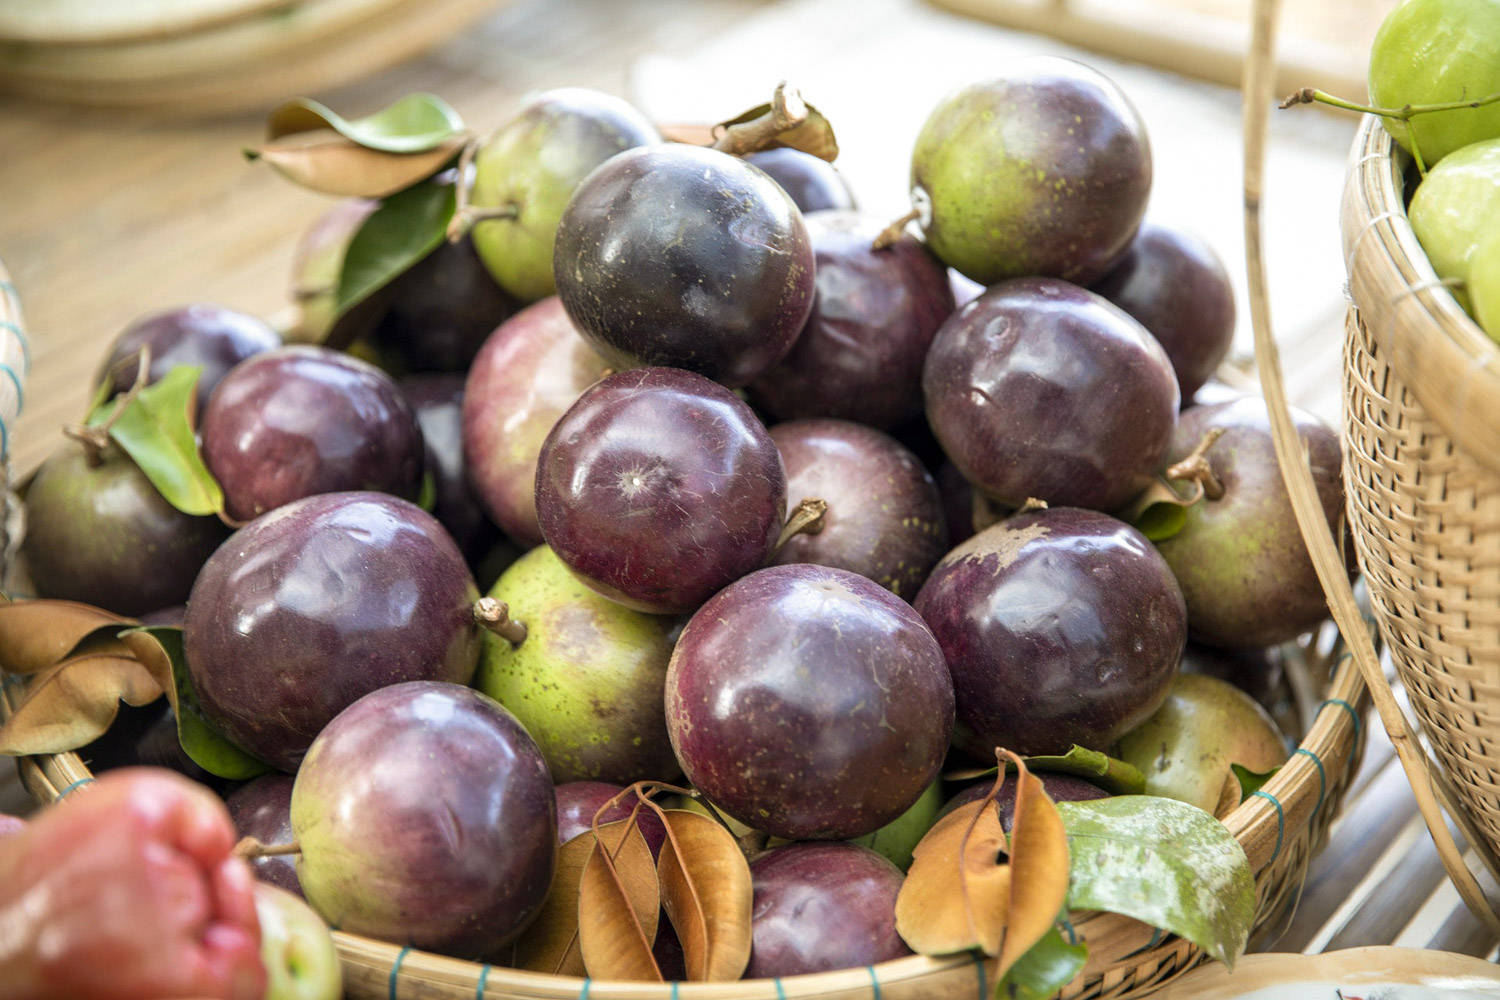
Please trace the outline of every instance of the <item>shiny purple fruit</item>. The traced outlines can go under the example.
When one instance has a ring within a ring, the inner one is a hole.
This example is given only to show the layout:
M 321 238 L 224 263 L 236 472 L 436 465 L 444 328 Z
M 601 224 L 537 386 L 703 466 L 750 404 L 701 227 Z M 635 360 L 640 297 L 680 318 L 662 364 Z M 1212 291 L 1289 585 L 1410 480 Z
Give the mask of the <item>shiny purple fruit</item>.
M 948 549 L 942 504 L 936 483 L 914 454 L 888 435 L 863 425 L 840 420 L 801 420 L 775 425 L 769 432 L 782 457 L 787 472 L 789 505 L 809 497 L 822 498 L 828 505 L 819 531 L 794 536 L 774 555 L 774 564 L 809 563 L 840 568 L 866 576 L 907 600 L 915 595 L 929 572 Z
M 1137 319 L 1161 344 L 1172 363 L 1183 399 L 1190 399 L 1222 363 L 1231 346 L 1235 325 L 1234 291 L 1222 262 L 1206 242 L 1188 233 L 1148 222 L 1143 224 L 1119 263 L 1091 288 Z
M 385 688 L 356 701 L 330 723 L 310 749 L 293 788 L 291 818 L 301 852 L 297 871 L 306 897 L 326 920 L 345 931 L 463 958 L 487 957 L 514 938 L 539 912 L 553 874 L 557 849 L 554 793 L 540 752 L 518 721 L 494 700 L 461 685 L 414 681 Z
M 692 370 L 731 387 L 744 386 L 785 356 L 805 324 L 814 294 L 813 254 L 802 215 L 785 191 L 763 172 L 728 154 L 695 146 L 671 143 L 637 148 L 618 154 L 595 169 L 576 190 L 559 223 L 553 261 L 557 290 L 571 318 L 594 347 L 616 367 L 671 366 Z
M 471 486 L 464 460 L 462 433 L 462 408 L 465 380 L 463 373 L 410 375 L 398 383 L 401 392 L 411 406 L 423 436 L 425 459 L 424 475 L 431 476 L 434 492 L 432 512 L 449 532 L 471 566 L 488 554 L 500 539 L 500 532 L 487 516 Z
M 774 443 L 749 407 L 720 385 L 680 369 L 650 368 L 617 373 L 590 387 L 555 425 L 540 452 L 535 498 L 542 532 L 547 542 L 575 575 L 602 595 L 640 611 L 665 614 L 690 612 L 724 586 L 764 564 L 781 530 L 787 497 L 785 470 Z
M 713 597 L 690 619 L 673 653 L 666 684 L 666 715 L 672 745 L 688 779 L 721 809 L 750 826 L 787 839 L 847 839 L 875 831 L 907 810 L 938 774 L 951 738 L 954 688 L 937 642 L 912 607 L 863 576 L 832 568 L 801 564 L 766 568 L 732 584 Z
M 1109 793 L 1083 778 L 1068 774 L 1034 771 L 1047 794 L 1054 802 L 1073 801 L 1087 801 L 1110 797 Z M 1017 785 L 1014 774 L 1007 774 L 993 802 L 998 811 L 1002 827 L 1008 833 L 1012 828 L 1016 804 Z M 992 785 L 992 778 L 986 778 L 958 793 L 945 804 L 939 814 L 939 818 L 964 804 L 981 800 L 987 796 Z
M 142 318 L 123 331 L 113 344 L 96 380 L 110 383 L 113 394 L 127 391 L 135 382 L 141 348 L 150 347 L 151 356 L 147 379 L 153 383 L 178 366 L 196 366 L 202 369 L 197 386 L 197 412 L 200 418 L 215 387 L 228 371 L 245 358 L 281 347 L 281 339 L 267 323 L 256 317 L 216 305 L 198 304 L 158 313 Z
M 225 798 L 225 803 L 238 836 L 255 838 L 267 845 L 287 844 L 294 840 L 290 817 L 294 778 L 284 774 L 265 774 L 242 785 Z M 253 859 L 250 863 L 256 877 L 298 895 L 303 896 L 297 875 L 295 855 L 269 855 Z
M 790 147 L 777 147 L 745 155 L 742 159 L 768 174 L 786 192 L 805 215 L 824 210 L 853 210 L 856 206 L 854 196 L 846 180 L 833 164 L 821 158 Z
M 470 240 L 454 244 L 445 241 L 392 284 L 388 309 L 369 336 L 379 351 L 408 372 L 465 372 L 490 333 L 519 308 L 519 303 L 499 287 L 479 258 Z
M 591 829 L 594 818 L 599 809 L 626 790 L 622 786 L 606 782 L 584 780 L 560 784 L 555 787 L 558 843 L 562 844 Z M 638 811 L 636 821 L 654 857 L 658 855 L 665 840 L 665 828 L 656 814 L 643 805 Z M 616 804 L 598 817 L 601 824 L 627 819 L 638 800 L 633 793 L 619 798 Z
M 976 535 L 943 558 L 914 603 L 941 645 L 953 678 L 957 709 L 956 744 L 980 760 L 993 764 L 996 746 L 1025 755 L 1065 753 L 1073 744 L 1100 750 L 1149 716 L 1165 698 L 1185 645 L 1187 621 L 1182 595 L 1165 561 L 1138 530 L 1105 514 L 1073 508 L 1057 508 L 1014 515 Z
M 872 250 L 872 242 L 886 223 L 851 212 L 819 212 L 806 218 L 816 262 L 816 299 L 803 331 L 784 359 L 752 384 L 753 399 L 763 410 L 781 419 L 837 417 L 887 430 L 922 414 L 921 366 L 937 330 L 955 308 L 947 270 L 916 237 L 905 236 L 883 250 Z
M 923 378 L 928 420 L 944 449 L 967 479 L 1001 502 L 1017 508 L 1031 497 L 1053 504 L 1113 511 L 1127 502 L 1159 471 L 1175 425 L 1179 399 L 1176 377 L 1162 348 L 1139 323 L 1100 296 L 1055 278 L 1020 278 L 997 285 L 954 314 L 940 330 L 927 357 Z
M 411 503 L 381 493 L 322 494 L 286 505 L 239 530 L 204 566 L 190 596 L 183 636 L 187 661 L 204 714 L 235 742 L 272 765 L 291 772 L 324 725 L 352 702 L 373 690 L 406 680 L 441 680 L 467 684 L 476 667 L 480 644 L 472 606 L 479 595 L 462 556 L 440 523 Z
M 319 347 L 296 346 L 260 354 L 239 365 L 224 378 L 210 400 L 201 422 L 202 455 L 208 467 L 223 488 L 228 515 L 244 522 L 297 499 L 317 494 L 354 490 L 375 490 L 415 499 L 424 465 L 422 436 L 413 413 L 392 379 L 375 367 L 344 354 Z
M 894 905 L 905 878 L 899 868 L 873 850 L 848 843 L 793 843 L 762 854 L 750 864 L 753 879 L 752 950 L 746 978 L 775 978 L 867 966 L 912 954 L 895 929 Z

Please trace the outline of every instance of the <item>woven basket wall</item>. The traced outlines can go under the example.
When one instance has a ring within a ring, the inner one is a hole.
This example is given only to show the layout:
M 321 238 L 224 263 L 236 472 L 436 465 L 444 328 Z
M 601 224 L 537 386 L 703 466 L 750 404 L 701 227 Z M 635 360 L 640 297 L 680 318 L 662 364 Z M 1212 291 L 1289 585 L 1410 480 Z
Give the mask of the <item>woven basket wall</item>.
M 1378 623 L 1418 717 L 1469 818 L 1495 851 L 1500 852 L 1500 348 L 1480 331 L 1437 280 L 1407 221 L 1403 197 L 1408 161 L 1374 119 L 1367 119 L 1354 144 L 1342 218 L 1352 303 L 1346 330 L 1344 377 L 1345 470 L 1351 526 Z

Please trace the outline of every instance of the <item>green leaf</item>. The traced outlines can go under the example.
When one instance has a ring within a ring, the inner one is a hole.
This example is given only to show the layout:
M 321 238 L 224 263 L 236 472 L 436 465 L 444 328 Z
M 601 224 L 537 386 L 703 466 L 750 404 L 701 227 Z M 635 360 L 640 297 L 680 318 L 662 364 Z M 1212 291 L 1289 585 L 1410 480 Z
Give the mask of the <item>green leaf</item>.
M 416 185 L 390 196 L 360 225 L 346 250 L 338 280 L 335 308 L 335 322 L 390 282 L 408 270 L 440 245 L 455 207 L 454 185 L 429 182 Z M 347 346 L 337 328 L 329 333 L 326 345 L 340 349 Z
M 109 436 L 134 461 L 159 492 L 176 509 L 194 516 L 211 516 L 223 511 L 224 500 L 222 490 L 204 463 L 198 450 L 194 429 L 194 412 L 200 367 L 182 366 L 170 370 L 163 378 L 141 389 L 109 427 Z M 117 404 L 110 402 L 95 408 L 87 423 L 95 426 L 110 418 Z
M 424 470 L 416 503 L 425 512 L 432 513 L 436 504 L 437 496 L 436 480 L 431 470 Z
M 1280 764 L 1264 772 L 1254 772 L 1237 763 L 1231 763 L 1230 767 L 1239 782 L 1241 790 L 1241 802 L 1252 796 L 1266 784 L 1281 768 Z
M 1091 801 L 1057 803 L 1068 834 L 1071 863 L 1068 903 L 1069 909 L 1095 909 L 1123 914 L 1181 936 L 1230 967 L 1244 948 L 1253 923 L 1255 903 L 1254 878 L 1240 844 L 1214 816 L 1189 804 L 1153 796 L 1122 796 Z
M 235 744 L 216 729 L 202 713 L 186 663 L 181 627 L 152 626 L 132 629 L 120 633 L 123 640 L 132 635 L 148 636 L 159 650 L 160 656 L 135 642 L 131 643 L 141 661 L 156 673 L 166 666 L 171 672 L 172 688 L 169 692 L 177 722 L 179 739 L 183 749 L 198 766 L 219 777 L 232 780 L 245 780 L 269 772 L 272 768 Z
M 1121 512 L 1120 518 L 1133 525 L 1152 542 L 1164 541 L 1181 532 L 1186 525 L 1188 508 L 1203 498 L 1203 486 L 1197 482 L 1190 482 L 1187 496 L 1178 492 L 1166 479 L 1158 477 Z
M 1124 761 L 1113 758 L 1101 752 L 1088 749 L 1074 744 L 1064 755 L 1045 755 L 1024 758 L 1028 768 L 1041 773 L 1064 773 L 1083 777 L 1113 795 L 1133 795 L 1143 793 L 1145 786 L 1145 777 L 1139 769 Z M 997 767 L 966 769 L 945 774 L 944 781 L 966 781 L 995 776 Z M 1007 764 L 1007 771 L 1015 771 L 1014 767 Z
M 1088 953 L 1087 943 L 1081 942 L 1068 942 L 1055 925 L 1047 934 L 1028 950 L 997 983 L 994 995 L 998 1000 L 1045 1000 L 1053 996 L 1076 977 L 1086 964 Z
M 391 153 L 417 153 L 434 149 L 464 131 L 465 126 L 459 114 L 441 98 L 428 93 L 413 93 L 366 117 L 355 119 L 346 119 L 319 102 L 305 98 L 294 99 L 273 110 L 267 120 L 267 140 L 273 140 L 292 134 L 327 128 L 365 148 Z

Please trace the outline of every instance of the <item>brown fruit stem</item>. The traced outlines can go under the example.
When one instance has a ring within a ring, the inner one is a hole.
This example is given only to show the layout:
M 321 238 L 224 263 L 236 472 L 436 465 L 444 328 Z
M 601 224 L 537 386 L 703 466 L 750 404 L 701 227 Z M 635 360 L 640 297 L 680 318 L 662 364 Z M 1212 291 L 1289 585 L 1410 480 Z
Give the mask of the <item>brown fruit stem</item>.
M 473 160 L 485 139 L 474 135 L 464 145 L 458 161 L 455 183 L 455 208 L 444 233 L 449 243 L 460 242 L 476 222 L 491 219 L 515 219 L 519 217 L 520 207 L 514 203 L 493 207 L 477 207 L 470 205 L 470 177 Z
M 872 250 L 878 251 L 892 246 L 902 238 L 908 225 L 920 218 L 920 212 L 914 207 L 912 210 L 892 222 L 876 236 L 871 245 Z
M 1198 483 L 1202 487 L 1203 495 L 1210 500 L 1220 499 L 1224 494 L 1224 487 L 1212 470 L 1207 458 L 1207 453 L 1223 434 L 1225 429 L 1220 426 L 1209 429 L 1190 454 L 1167 469 L 1165 475 L 1168 480 L 1184 480 Z
M 241 839 L 231 851 L 234 856 L 244 858 L 248 860 L 263 857 L 300 854 L 300 846 L 295 842 L 267 845 L 251 835 Z
M 1035 497 L 1028 497 L 1016 511 L 1019 514 L 1049 509 L 1047 502 Z
M 97 468 L 103 462 L 102 453 L 109 442 L 110 431 L 126 409 L 134 400 L 148 381 L 151 358 L 151 347 L 144 344 L 139 350 L 136 377 L 129 390 L 118 399 L 108 418 L 98 425 L 76 424 L 65 425 L 63 429 L 65 436 L 77 441 L 83 446 L 87 463 L 92 468 Z
M 738 156 L 760 151 L 775 145 L 776 137 L 806 120 L 809 114 L 807 106 L 796 89 L 781 81 L 776 88 L 768 111 L 755 119 L 727 126 L 709 147 L 713 149 Z
M 523 622 L 509 618 L 509 606 L 504 602 L 491 597 L 482 597 L 473 606 L 473 619 L 482 627 L 508 641 L 514 646 L 519 646 L 527 637 L 527 629 Z
M 819 498 L 805 498 L 798 503 L 789 516 L 771 552 L 770 558 L 774 558 L 787 543 L 798 534 L 817 534 L 823 529 L 824 523 L 823 519 L 828 507 L 827 502 Z

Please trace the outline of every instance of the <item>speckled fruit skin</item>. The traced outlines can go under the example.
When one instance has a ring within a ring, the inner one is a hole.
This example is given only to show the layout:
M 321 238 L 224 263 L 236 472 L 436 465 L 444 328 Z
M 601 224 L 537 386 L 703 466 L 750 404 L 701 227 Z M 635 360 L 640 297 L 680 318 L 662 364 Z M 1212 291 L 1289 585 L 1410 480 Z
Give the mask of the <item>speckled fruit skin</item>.
M 558 784 L 555 789 L 557 807 L 558 843 L 563 844 L 590 829 L 595 815 L 599 809 L 624 791 L 623 786 L 599 781 L 575 781 Z M 659 818 L 650 809 L 642 808 L 637 814 L 636 821 L 654 857 L 658 856 L 665 839 L 665 828 Z M 632 794 L 623 798 L 599 817 L 600 824 L 628 819 L 637 799 Z
M 197 388 L 197 413 L 201 415 L 215 386 L 229 370 L 247 357 L 281 347 L 281 338 L 261 319 L 217 305 L 197 304 L 153 314 L 138 320 L 121 333 L 112 346 L 96 378 L 96 383 L 110 381 L 114 393 L 126 392 L 135 382 L 140 348 L 149 345 L 152 354 L 147 379 L 153 383 L 177 366 L 196 366 L 202 369 Z
M 204 567 L 191 593 L 184 629 L 185 654 L 202 710 L 228 737 L 272 765 L 292 772 L 321 728 L 348 705 L 370 691 L 402 681 L 435 680 L 469 683 L 481 648 L 471 608 L 478 595 L 461 554 L 438 522 L 413 504 L 379 493 L 340 493 L 310 497 L 263 516 L 233 535 Z
M 486 957 L 514 938 L 538 912 L 551 882 L 557 849 L 555 799 L 544 761 L 522 725 L 492 699 L 463 686 L 433 682 L 411 682 L 384 688 L 355 702 L 328 725 L 309 751 L 296 780 L 290 814 L 301 852 L 297 870 L 308 900 L 327 921 L 345 931 L 463 958 Z
M 535 498 L 543 536 L 559 557 L 587 585 L 610 599 L 650 614 L 690 613 L 721 588 L 766 562 L 782 526 L 787 498 L 785 471 L 774 443 L 749 407 L 722 387 L 701 376 L 677 369 L 651 368 L 614 374 L 590 387 L 554 426 L 539 455 Z
M 1191 635 L 1197 641 L 1224 647 L 1263 647 L 1290 640 L 1328 616 L 1326 599 L 1300 533 L 1279 468 L 1264 400 L 1251 396 L 1238 401 L 1183 411 L 1167 461 L 1175 461 L 1189 453 L 1212 427 L 1224 427 L 1225 433 L 1206 453 L 1211 467 L 1226 491 L 1221 499 L 1202 501 L 1187 508 L 1187 520 L 1181 532 L 1157 545 L 1176 577 L 1187 602 Z M 1300 438 L 1309 455 L 1313 478 L 1330 528 L 1341 533 L 1344 503 L 1338 435 L 1314 416 L 1293 407 L 1292 414 Z
M 463 404 L 463 444 L 471 482 L 491 517 L 515 540 L 528 547 L 543 543 L 536 513 L 535 489 L 537 460 L 544 440 L 558 420 L 586 389 L 604 375 L 609 366 L 580 336 L 555 295 L 531 305 L 497 328 L 481 349 L 468 373 Z
M 462 433 L 462 406 L 466 376 L 458 373 L 408 375 L 397 384 L 412 409 L 422 433 L 425 457 L 424 474 L 432 476 L 436 494 L 432 512 L 448 531 L 472 567 L 500 541 L 500 532 L 488 518 L 470 483 L 464 460 Z
M 408 372 L 466 372 L 484 341 L 498 325 L 518 310 L 520 304 L 496 284 L 468 239 L 455 244 L 445 241 L 393 283 L 388 309 L 369 335 L 377 350 Z
M 945 451 L 966 479 L 1003 503 L 1016 508 L 1032 497 L 1056 506 L 1080 506 L 1109 512 L 1127 503 L 1161 468 L 1180 407 L 1177 381 L 1165 352 L 1140 324 L 1099 295 L 1057 279 L 1025 277 L 997 285 L 954 314 L 938 332 L 924 365 L 923 386 L 929 423 Z
M 871 833 L 854 839 L 852 843 L 871 849 L 893 863 L 904 872 L 911 866 L 914 849 L 933 824 L 942 805 L 942 782 L 940 778 L 929 786 L 912 806 L 895 819 Z
M 1083 778 L 1068 774 L 1041 772 L 1032 772 L 1040 781 L 1047 794 L 1054 802 L 1071 801 L 1087 801 L 1110 797 L 1109 793 Z M 1011 830 L 1014 819 L 1017 786 L 1014 773 L 1006 776 L 994 800 L 1003 829 L 1007 832 Z M 938 813 L 940 817 L 965 804 L 985 799 L 992 785 L 992 778 L 986 778 L 970 786 L 951 798 Z
M 1151 717 L 1120 739 L 1117 749 L 1118 757 L 1140 769 L 1146 778 L 1145 794 L 1176 798 L 1218 815 L 1240 803 L 1240 786 L 1230 767 L 1235 763 L 1254 773 L 1263 773 L 1285 763 L 1289 752 L 1282 734 L 1268 714 L 1253 698 L 1225 681 L 1201 674 L 1182 674 L 1175 678 L 1167 699 Z
M 846 180 L 833 164 L 816 156 L 788 147 L 779 147 L 744 155 L 745 161 L 764 171 L 786 191 L 800 210 L 805 214 L 826 210 L 851 210 L 856 208 L 855 198 Z
M 1171 361 L 1178 380 L 1181 398 L 1189 400 L 1212 375 L 1230 351 L 1235 327 L 1235 307 L 1232 285 L 1220 259 L 1206 242 L 1191 234 L 1148 222 L 1143 225 L 1115 268 L 1093 285 L 1093 290 L 1116 304 L 1143 325 L 1160 343 Z
M 904 813 L 936 777 L 951 739 L 953 712 L 952 683 L 933 635 L 909 605 L 864 577 L 841 570 L 804 564 L 772 567 L 753 573 L 716 594 L 688 623 L 673 653 L 666 683 L 667 726 L 675 752 L 689 780 L 725 812 L 748 825 L 786 839 L 845 839 L 870 833 Z
M 598 168 L 581 184 L 558 225 L 554 270 L 558 293 L 581 333 L 617 369 L 641 366 L 672 366 L 697 372 L 733 388 L 748 384 L 784 357 L 805 325 L 814 295 L 814 260 L 807 229 L 792 198 L 767 175 L 734 156 L 697 146 L 669 144 L 631 149 Z
M 948 549 L 945 519 L 936 483 L 914 454 L 885 433 L 843 420 L 802 420 L 779 424 L 768 431 L 781 454 L 787 475 L 789 507 L 810 496 L 828 502 L 820 532 L 795 536 L 772 558 L 775 564 L 811 563 L 845 569 L 867 577 L 909 601 L 916 593 L 931 569 Z
M 912 152 L 911 191 L 928 244 L 945 262 L 984 285 L 1023 275 L 1050 275 L 1087 285 L 1108 271 L 1132 238 L 1144 212 L 1151 185 L 1151 156 L 1143 122 L 1119 88 L 1098 72 L 1071 60 L 1051 56 L 1015 60 L 1006 76 L 969 85 L 941 101 L 924 124 Z
M 474 685 L 513 712 L 537 742 L 556 783 L 590 779 L 621 784 L 647 779 L 672 780 L 679 772 L 667 736 L 661 702 L 670 652 L 672 619 L 640 613 L 599 596 L 578 580 L 547 546 L 540 546 L 523 555 L 499 578 L 489 595 L 508 604 L 510 616 L 526 625 L 528 635 L 518 647 L 492 633 L 485 636 Z
M 112 447 L 106 449 L 102 465 L 90 469 L 82 447 L 69 442 L 47 459 L 35 475 L 25 499 L 27 529 L 20 548 L 39 596 L 74 600 L 133 616 L 184 601 L 200 568 L 228 534 L 215 517 L 192 517 L 171 507 L 130 458 Z
M 946 268 L 914 237 L 906 236 L 884 250 L 871 250 L 871 242 L 886 224 L 851 212 L 819 212 L 805 219 L 815 256 L 816 296 L 807 322 L 788 355 L 751 385 L 752 398 L 760 408 L 780 419 L 836 417 L 887 430 L 922 414 L 921 374 L 923 360 L 940 325 L 953 312 L 954 304 Z
M 957 709 L 955 744 L 979 760 L 993 764 L 996 746 L 1024 755 L 1065 753 L 1073 744 L 1102 749 L 1154 712 L 1165 697 L 1186 642 L 1186 612 L 1181 594 L 1164 560 L 1137 529 L 1104 514 L 1073 508 L 1052 508 L 1013 516 L 984 530 L 946 555 L 913 603 L 939 641 L 953 678 Z
M 201 447 L 205 463 L 223 488 L 227 513 L 238 521 L 247 521 L 297 499 L 317 494 L 354 490 L 376 490 L 414 499 L 420 484 L 424 454 L 421 433 L 412 410 L 390 377 L 370 364 L 321 347 L 293 346 L 257 355 L 234 368 L 217 387 L 201 420 Z
M 595 167 L 628 148 L 661 142 L 657 129 L 630 104 L 612 95 L 581 88 L 564 88 L 543 92 L 522 108 L 517 116 L 490 137 L 475 157 L 476 176 L 470 203 L 481 208 L 515 207 L 517 218 L 478 221 L 471 232 L 475 249 L 498 284 L 523 301 L 532 302 L 554 293 L 553 254 L 559 220 L 579 184 Z
M 266 774 L 243 784 L 228 795 L 224 801 L 239 837 L 254 837 L 265 844 L 283 844 L 293 841 L 290 813 L 294 777 L 284 774 Z M 296 872 L 295 855 L 271 855 L 250 860 L 250 864 L 257 878 L 300 896 L 302 892 Z
M 751 865 L 754 890 L 752 918 L 752 951 L 745 978 L 773 978 L 867 966 L 912 954 L 895 929 L 894 904 L 905 877 L 891 862 L 865 847 L 842 843 L 796 843 L 777 848 L 755 858 Z

